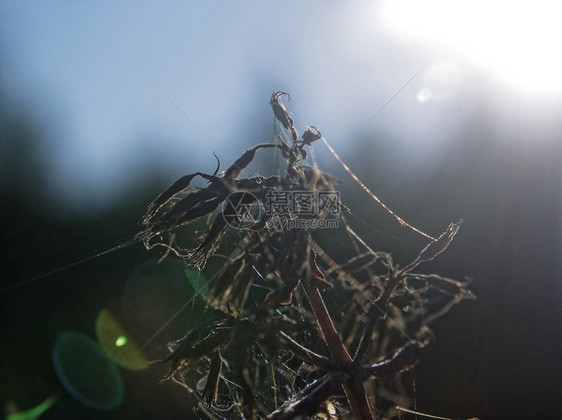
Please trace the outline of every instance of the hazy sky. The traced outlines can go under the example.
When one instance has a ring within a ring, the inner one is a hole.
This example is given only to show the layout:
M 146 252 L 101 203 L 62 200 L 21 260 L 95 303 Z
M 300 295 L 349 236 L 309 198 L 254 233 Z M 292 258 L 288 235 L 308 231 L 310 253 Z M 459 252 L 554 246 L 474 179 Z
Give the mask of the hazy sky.
M 3 2 L 0 8 L 1 87 L 9 102 L 20 106 L 40 128 L 42 148 L 49 169 L 49 181 L 63 200 L 76 203 L 89 199 L 98 202 L 139 181 L 139 171 L 151 163 L 167 166 L 172 179 L 183 173 L 214 168 L 213 150 L 227 164 L 251 144 L 269 139 L 273 132 L 273 117 L 267 101 L 275 89 L 291 93 L 289 107 L 301 132 L 308 124 L 317 126 L 335 147 L 341 146 L 372 118 L 402 87 L 400 94 L 371 121 L 356 141 L 377 141 L 375 133 L 385 133 L 395 139 L 397 150 L 407 151 L 406 161 L 436 159 L 445 141 L 454 141 L 455 132 L 468 116 L 496 109 L 493 119 L 509 131 L 513 120 L 529 119 L 530 128 L 543 127 L 560 103 L 560 88 L 548 89 L 521 80 L 546 81 L 546 69 L 560 69 L 560 63 L 543 64 L 540 59 L 554 60 L 547 41 L 556 34 L 543 30 L 537 40 L 513 38 L 518 18 L 550 29 L 542 19 L 552 14 L 543 10 L 537 16 L 515 7 L 499 28 L 494 16 L 485 16 L 482 2 L 457 2 L 458 8 L 433 0 L 424 9 L 409 1 L 383 2 L 197 2 Z M 517 52 L 517 44 L 531 51 L 544 50 L 546 55 L 534 57 L 536 68 L 527 68 L 515 60 L 526 50 Z M 353 152 L 353 146 L 342 152 L 344 158 Z

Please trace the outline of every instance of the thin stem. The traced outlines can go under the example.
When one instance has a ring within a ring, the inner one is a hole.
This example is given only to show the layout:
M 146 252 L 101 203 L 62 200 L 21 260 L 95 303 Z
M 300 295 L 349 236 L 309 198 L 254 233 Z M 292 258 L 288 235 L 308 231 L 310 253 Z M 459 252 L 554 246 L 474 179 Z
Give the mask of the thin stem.
M 358 346 L 353 358 L 355 363 L 360 363 L 364 357 L 369 347 L 370 341 L 373 331 L 377 324 L 380 317 L 375 310 L 376 309 L 374 305 L 372 305 L 366 325 L 362 335 Z
M 290 350 L 298 357 L 304 360 L 309 363 L 321 368 L 328 370 L 333 370 L 337 367 L 334 362 L 308 349 L 300 344 L 294 340 L 288 335 L 281 330 L 280 335 L 286 340 L 285 347 Z
M 377 301 L 377 303 L 383 310 L 386 314 L 386 310 L 388 302 L 398 284 L 403 280 L 402 276 L 392 272 L 389 281 L 380 297 Z
M 368 420 L 375 420 L 367 399 L 361 377 L 353 376 L 344 384 L 344 388 L 345 392 L 354 414 L 357 419 Z
M 340 339 L 319 291 L 318 288 L 308 280 L 302 282 L 306 294 L 313 310 L 322 333 L 333 359 L 338 363 L 345 365 L 350 365 L 352 360 L 347 350 Z
M 334 360 L 354 372 L 353 365 L 353 361 L 338 335 L 321 295 L 316 285 L 312 285 L 309 277 L 302 282 L 306 294 L 313 310 L 322 333 L 331 354 Z M 365 394 L 359 369 L 344 385 L 346 395 L 356 419 L 361 420 L 374 420 L 374 419 Z

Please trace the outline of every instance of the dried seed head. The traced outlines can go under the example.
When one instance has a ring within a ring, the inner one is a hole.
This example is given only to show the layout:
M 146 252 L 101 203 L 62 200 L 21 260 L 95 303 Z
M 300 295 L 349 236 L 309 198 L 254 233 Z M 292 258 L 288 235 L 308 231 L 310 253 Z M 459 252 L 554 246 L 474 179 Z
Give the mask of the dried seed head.
M 307 130 L 303 133 L 302 137 L 303 141 L 304 144 L 311 145 L 314 141 L 319 140 L 322 136 L 321 132 L 315 127 L 311 126 L 307 128 Z M 312 131 L 315 130 L 316 132 Z
M 288 93 L 280 91 L 273 93 L 273 94 L 270 100 L 271 105 L 275 116 L 277 120 L 281 122 L 285 129 L 290 130 L 293 126 L 294 123 L 292 119 L 289 115 L 284 105 L 279 102 L 279 97 L 286 96 L 290 101 L 290 97 Z
M 364 380 L 390 375 L 410 368 L 418 362 L 421 350 L 432 343 L 433 335 L 427 324 L 445 313 L 460 300 L 473 296 L 464 283 L 436 275 L 411 273 L 420 262 L 432 260 L 449 246 L 463 221 L 452 223 L 437 240 L 407 223 L 385 205 L 360 181 L 326 142 L 332 153 L 360 186 L 402 224 L 431 240 L 414 261 L 400 271 L 388 253 L 374 251 L 341 219 L 348 233 L 368 251 L 338 265 L 311 239 L 312 229 L 278 227 L 271 223 L 271 214 L 263 212 L 237 232 L 239 240 L 209 291 L 207 305 L 215 310 L 215 320 L 197 328 L 170 345 L 170 354 L 162 361 L 172 364 L 166 377 L 192 391 L 192 382 L 206 384 L 197 388 L 201 411 L 211 418 L 223 417 L 216 412 L 224 410 L 228 417 L 286 419 L 307 415 L 335 415 L 334 409 L 318 413 L 334 395 L 340 394 L 342 384 L 347 381 L 359 384 Z M 283 127 L 283 136 L 290 134 L 292 142 L 277 138 L 275 142 L 258 144 L 247 150 L 220 175 L 218 166 L 212 175 L 199 172 L 181 177 L 150 204 L 142 221 L 143 230 L 137 236 L 149 249 L 157 245 L 172 251 L 187 263 L 201 270 L 209 257 L 220 246 L 226 232 L 243 216 L 251 215 L 251 205 L 265 202 L 271 192 L 334 192 L 335 179 L 321 170 L 305 165 L 306 147 L 324 137 L 316 127 L 308 127 L 299 140 L 293 119 L 280 99 L 288 93 L 274 92 L 270 101 L 276 119 Z M 285 175 L 243 177 L 241 172 L 255 160 L 258 150 L 273 149 L 286 161 Z M 338 277 L 346 278 L 346 293 L 352 294 L 350 308 L 336 315 L 329 313 L 319 290 L 342 286 L 332 281 Z M 181 249 L 175 240 L 175 229 L 207 215 L 207 228 L 195 249 Z M 283 372 L 276 367 L 294 357 L 313 378 L 290 370 Z M 390 323 L 396 325 L 404 335 L 418 339 L 403 346 L 391 336 Z M 337 363 L 314 352 L 326 346 L 342 363 Z M 207 181 L 207 186 L 196 188 L 190 184 L 197 176 Z M 263 386 L 263 375 L 259 372 L 268 372 L 272 391 Z M 347 354 L 347 348 L 360 347 L 353 361 Z M 323 219 L 327 213 L 319 211 L 305 218 Z M 261 404 L 257 397 L 273 399 L 274 404 Z M 305 383 L 298 393 L 293 385 L 302 379 Z M 360 274 L 356 279 L 351 274 L 365 270 L 372 266 L 372 270 Z M 360 345 L 376 338 L 378 345 Z M 218 388 L 230 390 L 231 395 L 218 393 Z M 266 406 L 277 409 L 267 417 Z M 379 303 L 384 308 L 383 315 L 378 315 Z M 279 396 L 286 397 L 284 402 L 276 403 Z M 263 288 L 271 290 L 264 298 Z M 305 287 L 305 294 L 298 287 L 300 283 Z M 234 192 L 240 200 L 231 200 Z M 381 362 L 380 355 L 388 354 Z
M 292 139 L 294 145 L 297 140 L 297 133 L 294 127 L 294 123 L 292 118 L 291 118 L 284 105 L 279 102 L 279 98 L 282 96 L 287 96 L 290 101 L 290 97 L 288 93 L 280 91 L 273 93 L 273 94 L 270 100 L 271 105 L 275 116 L 278 121 L 282 124 L 285 129 L 291 132 Z

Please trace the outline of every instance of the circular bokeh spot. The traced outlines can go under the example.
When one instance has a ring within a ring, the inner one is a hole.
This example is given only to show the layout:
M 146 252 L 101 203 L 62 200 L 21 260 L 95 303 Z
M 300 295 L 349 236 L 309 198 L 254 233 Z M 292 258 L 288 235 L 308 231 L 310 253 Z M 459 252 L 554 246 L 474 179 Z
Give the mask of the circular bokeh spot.
M 129 335 L 125 329 L 109 311 L 108 309 L 103 309 L 98 315 L 95 328 L 98 341 L 111 359 L 121 367 L 132 370 L 141 370 L 146 368 L 149 364 L 148 360 L 138 345 Z
M 83 334 L 75 332 L 66 332 L 59 336 L 55 342 L 52 352 L 52 359 L 57 376 L 68 393 L 74 398 L 86 406 L 96 410 L 109 411 L 119 406 L 123 400 L 124 392 L 123 380 L 117 367 L 96 342 Z
M 458 91 L 462 78 L 462 73 L 459 67 L 454 63 L 447 61 L 441 61 L 431 66 L 425 73 L 423 78 L 425 86 L 418 93 L 417 98 L 419 102 L 424 103 L 431 101 L 442 101 L 450 98 Z

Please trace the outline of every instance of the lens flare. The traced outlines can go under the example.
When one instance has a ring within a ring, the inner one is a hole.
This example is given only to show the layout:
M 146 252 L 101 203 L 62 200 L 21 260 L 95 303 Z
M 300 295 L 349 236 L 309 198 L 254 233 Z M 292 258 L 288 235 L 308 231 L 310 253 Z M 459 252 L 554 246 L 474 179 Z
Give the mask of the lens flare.
M 462 76 L 461 71 L 455 63 L 448 61 L 442 61 L 434 64 L 425 71 L 423 78 L 424 87 L 418 93 L 417 98 L 419 102 L 424 103 L 432 101 L 443 101 L 453 96 L 459 88 Z
M 141 370 L 146 368 L 149 364 L 147 358 L 132 338 L 131 339 L 125 329 L 109 311 L 108 309 L 103 309 L 98 315 L 95 328 L 98 341 L 111 359 L 121 367 L 131 370 Z
M 127 338 L 123 336 L 121 336 L 117 338 L 115 342 L 115 345 L 119 347 L 124 346 L 127 342 Z
M 37 406 L 27 410 L 7 415 L 6 420 L 34 420 L 39 419 L 40 416 L 51 407 L 54 405 L 57 400 L 57 397 L 53 395 L 45 400 Z
M 113 362 L 96 342 L 83 334 L 75 332 L 65 332 L 57 338 L 52 350 L 52 359 L 55 371 L 64 388 L 72 397 L 86 406 L 96 410 L 107 411 L 117 408 L 123 402 L 124 392 L 124 387 L 121 374 Z
M 148 340 L 158 331 L 160 342 L 166 342 L 175 340 L 183 336 L 188 331 L 212 319 L 213 315 L 207 307 L 206 302 L 203 297 L 208 294 L 205 278 L 194 270 L 187 268 L 183 262 L 169 258 L 160 263 L 156 260 L 147 260 L 136 267 L 129 275 L 122 291 L 122 301 L 124 312 L 124 323 L 130 333 L 127 337 L 133 336 L 142 344 Z M 120 334 L 112 338 L 112 346 L 115 341 Z M 190 303 L 185 307 L 186 302 Z

